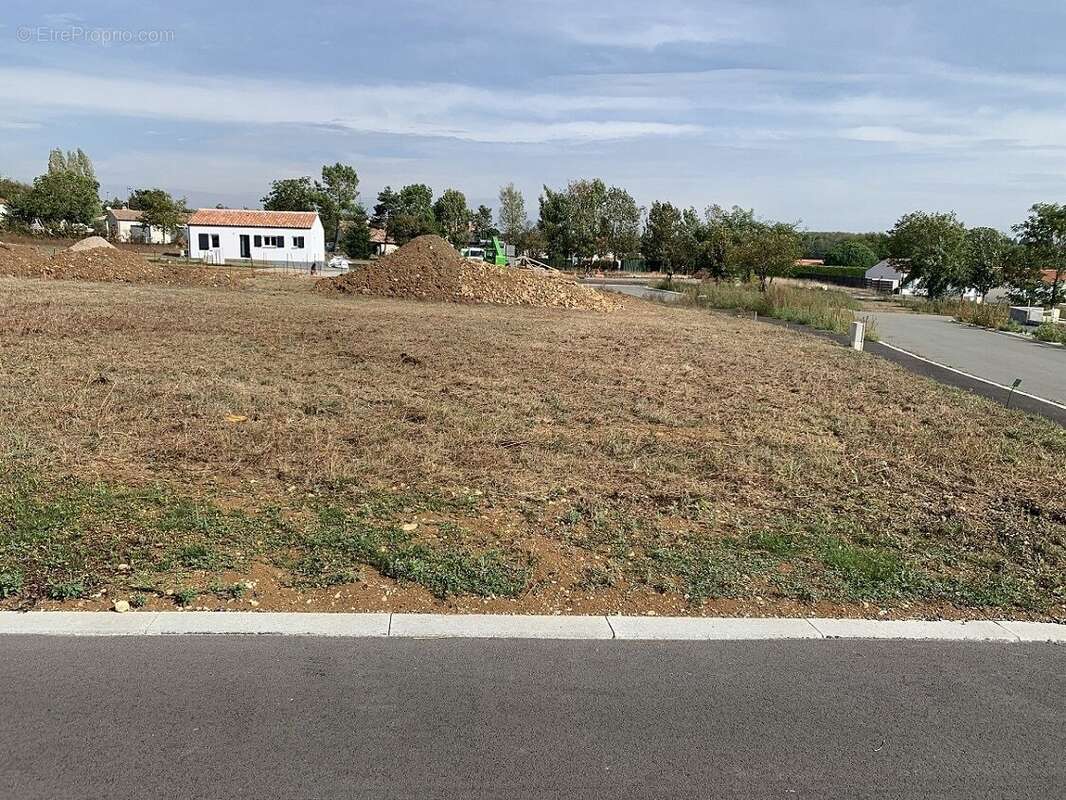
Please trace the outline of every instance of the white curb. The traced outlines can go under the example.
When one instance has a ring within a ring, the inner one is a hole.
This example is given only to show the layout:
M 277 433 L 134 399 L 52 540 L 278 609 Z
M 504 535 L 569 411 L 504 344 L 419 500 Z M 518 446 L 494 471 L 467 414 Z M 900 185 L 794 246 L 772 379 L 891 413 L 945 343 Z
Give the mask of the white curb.
M 858 639 L 1025 642 L 1066 642 L 1066 625 L 1023 621 L 954 621 L 770 618 L 486 615 L 217 612 L 52 612 L 0 612 L 0 634 L 91 636 L 186 635 L 217 634 L 340 637 L 447 638 L 504 638 L 519 639 L 667 641 L 699 640 Z
M 498 638 L 587 639 L 613 639 L 612 630 L 605 617 L 596 616 L 469 615 L 424 614 L 393 614 L 390 636 L 397 637 Z
M 820 633 L 804 618 L 672 618 L 619 616 L 608 618 L 616 638 L 630 640 L 728 640 L 822 638 Z

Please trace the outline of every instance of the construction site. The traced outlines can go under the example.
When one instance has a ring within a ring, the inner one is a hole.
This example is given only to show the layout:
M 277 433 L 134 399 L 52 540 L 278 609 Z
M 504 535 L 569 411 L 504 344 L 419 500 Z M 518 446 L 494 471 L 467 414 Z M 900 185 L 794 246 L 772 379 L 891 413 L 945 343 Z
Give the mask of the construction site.
M 409 610 L 698 615 L 1063 618 L 1066 512 L 1061 484 L 1066 438 L 1061 428 L 820 339 L 701 308 L 677 308 L 594 290 L 553 269 L 465 259 L 440 237 L 422 236 L 378 260 L 317 281 L 251 269 L 149 259 L 93 240 L 50 255 L 26 245 L 0 245 L 0 366 L 4 380 L 0 515 L 7 522 L 0 545 L 0 605 L 10 608 L 108 609 L 114 607 L 348 611 Z

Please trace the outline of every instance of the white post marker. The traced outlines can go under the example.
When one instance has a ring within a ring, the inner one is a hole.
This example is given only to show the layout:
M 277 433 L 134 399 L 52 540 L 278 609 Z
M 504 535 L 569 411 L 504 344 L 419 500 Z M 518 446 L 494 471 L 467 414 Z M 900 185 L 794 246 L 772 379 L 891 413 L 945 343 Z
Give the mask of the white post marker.
M 862 353 L 864 345 L 865 327 L 864 322 L 855 321 L 851 325 L 851 348 Z

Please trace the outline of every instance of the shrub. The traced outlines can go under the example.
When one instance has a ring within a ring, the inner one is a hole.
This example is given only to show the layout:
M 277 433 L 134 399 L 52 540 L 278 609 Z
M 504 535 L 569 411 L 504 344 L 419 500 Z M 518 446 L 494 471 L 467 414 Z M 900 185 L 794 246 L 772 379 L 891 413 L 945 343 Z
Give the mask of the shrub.
M 22 588 L 23 580 L 21 573 L 13 571 L 8 572 L 0 572 L 0 600 L 17 595 Z
M 1051 322 L 1044 322 L 1035 328 L 1032 335 L 1037 339 L 1044 342 L 1066 344 L 1066 326 L 1061 325 Z
M 793 286 L 772 286 L 765 292 L 760 291 L 757 284 L 708 283 L 691 290 L 686 298 L 693 304 L 706 307 L 744 311 L 838 333 L 846 333 L 855 319 L 854 311 L 858 309 L 858 303 L 843 291 L 804 288 Z M 868 323 L 867 338 L 876 339 L 876 330 Z

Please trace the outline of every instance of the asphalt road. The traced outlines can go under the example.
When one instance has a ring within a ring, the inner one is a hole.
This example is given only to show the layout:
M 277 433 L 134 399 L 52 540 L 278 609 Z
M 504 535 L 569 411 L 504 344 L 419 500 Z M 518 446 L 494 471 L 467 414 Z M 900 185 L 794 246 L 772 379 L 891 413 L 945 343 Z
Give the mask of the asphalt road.
M 0 641 L 0 797 L 9 798 L 535 798 L 1046 798 L 1061 795 L 1066 779 L 1066 647 L 1052 645 L 887 641 L 662 642 L 485 640 L 396 640 L 254 637 L 84 638 L 7 636 Z
M 1066 405 L 1066 349 L 955 323 L 950 317 L 902 313 L 871 313 L 863 315 L 875 318 L 882 341 L 934 361 L 1007 386 L 1016 378 L 1023 378 L 1019 390 Z

